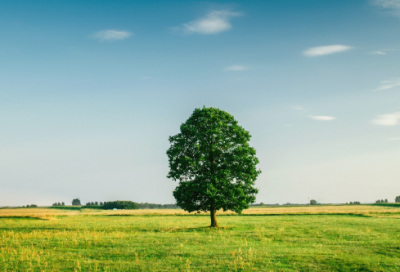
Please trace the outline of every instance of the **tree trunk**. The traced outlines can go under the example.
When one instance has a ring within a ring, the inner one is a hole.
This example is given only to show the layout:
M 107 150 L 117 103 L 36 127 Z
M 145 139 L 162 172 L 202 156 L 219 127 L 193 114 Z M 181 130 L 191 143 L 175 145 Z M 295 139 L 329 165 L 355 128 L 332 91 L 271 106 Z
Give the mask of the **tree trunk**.
M 211 220 L 211 224 L 210 227 L 219 227 L 217 221 L 216 215 L 216 211 L 213 207 L 210 211 Z

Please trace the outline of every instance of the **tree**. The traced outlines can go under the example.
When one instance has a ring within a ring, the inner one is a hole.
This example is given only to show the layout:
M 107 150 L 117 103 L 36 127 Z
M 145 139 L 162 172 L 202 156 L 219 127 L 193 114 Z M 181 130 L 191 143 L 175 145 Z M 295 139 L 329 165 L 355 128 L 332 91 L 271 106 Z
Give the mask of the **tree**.
M 80 199 L 78 198 L 74 199 L 73 198 L 72 205 L 75 206 L 80 206 L 81 204 Z
M 385 199 L 385 203 L 388 203 L 388 199 Z
M 62 202 L 62 206 L 65 206 L 65 202 Z
M 216 213 L 220 209 L 233 211 L 239 213 L 249 207 L 249 203 L 253 203 L 259 190 L 253 187 L 257 177 L 262 171 L 255 169 L 258 162 L 255 149 L 249 146 L 250 133 L 240 126 L 233 116 L 226 112 L 215 108 L 204 108 L 195 110 L 185 123 L 181 125 L 180 131 L 177 135 L 169 137 L 170 147 L 167 152 L 170 170 L 167 177 L 180 182 L 173 193 L 178 206 L 189 212 L 210 211 L 211 227 L 218 227 Z
M 310 201 L 310 205 L 317 205 L 317 201 L 313 199 L 311 200 Z M 352 204 L 352 202 L 349 203 Z
M 396 196 L 395 201 L 396 203 L 400 202 L 400 196 Z
M 139 209 L 139 204 L 135 202 L 129 201 L 113 201 L 109 202 L 104 202 L 103 209 L 124 209 L 126 210 L 131 209 Z

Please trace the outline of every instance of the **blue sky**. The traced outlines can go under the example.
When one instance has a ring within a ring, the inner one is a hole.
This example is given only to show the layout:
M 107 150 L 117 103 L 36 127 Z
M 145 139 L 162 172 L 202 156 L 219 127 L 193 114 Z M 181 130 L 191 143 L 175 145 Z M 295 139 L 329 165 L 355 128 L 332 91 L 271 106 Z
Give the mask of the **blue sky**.
M 168 148 L 168 136 L 179 133 L 179 127 L 198 106 L 216 107 L 228 111 L 252 134 L 252 144 L 257 151 L 262 172 L 256 184 L 260 190 L 256 202 L 273 203 L 306 203 L 310 198 L 329 203 L 356 201 L 371 202 L 383 198 L 391 200 L 400 193 L 400 37 L 400 0 L 305 1 L 226 1 L 210 2 L 188 1 L 74 1 L 60 2 L 44 1 L 6 1 L 0 7 L 0 205 L 50 204 L 80 197 L 83 202 L 123 199 L 141 202 L 174 203 L 172 192 L 177 183 L 167 179 L 168 161 L 165 153 Z

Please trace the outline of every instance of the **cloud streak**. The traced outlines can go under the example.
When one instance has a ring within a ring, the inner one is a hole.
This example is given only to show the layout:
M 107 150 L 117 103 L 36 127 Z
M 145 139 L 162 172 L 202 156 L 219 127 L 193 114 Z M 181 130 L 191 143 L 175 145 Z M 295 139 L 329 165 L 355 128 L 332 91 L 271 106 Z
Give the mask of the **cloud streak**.
M 370 3 L 380 8 L 388 11 L 394 15 L 396 16 L 400 16 L 400 0 L 371 0 Z
M 387 126 L 394 126 L 399 124 L 400 118 L 400 112 L 396 112 L 394 113 L 382 115 L 378 115 L 375 119 L 371 120 L 371 123 L 376 125 Z
M 375 52 L 370 52 L 370 54 L 375 55 L 385 55 L 388 53 L 381 51 L 373 51 Z
M 376 89 L 374 90 L 376 91 L 380 91 L 387 90 L 398 87 L 400 86 L 400 81 L 383 81 L 381 85 Z
M 331 121 L 336 119 L 335 117 L 329 116 L 307 116 L 310 118 L 314 120 L 323 121 Z
M 206 16 L 196 20 L 186 23 L 179 27 L 172 28 L 172 30 L 182 33 L 186 35 L 193 34 L 209 35 L 216 34 L 226 31 L 230 30 L 232 28 L 231 19 L 235 17 L 242 16 L 242 14 L 237 12 L 233 12 L 226 10 L 216 10 L 209 12 Z
M 354 47 L 343 45 L 326 45 L 328 46 L 324 46 L 314 47 L 310 48 L 304 51 L 303 50 L 303 55 L 307 56 L 308 57 L 315 57 L 337 53 L 344 52 L 349 50 L 353 48 Z
M 372 0 L 371 2 L 372 4 L 380 7 L 386 9 L 399 9 L 400 11 L 400 0 Z
M 93 34 L 93 37 L 99 40 L 100 41 L 117 41 L 126 39 L 133 35 L 133 34 L 127 31 L 117 30 L 102 30 L 104 31 L 99 31 Z

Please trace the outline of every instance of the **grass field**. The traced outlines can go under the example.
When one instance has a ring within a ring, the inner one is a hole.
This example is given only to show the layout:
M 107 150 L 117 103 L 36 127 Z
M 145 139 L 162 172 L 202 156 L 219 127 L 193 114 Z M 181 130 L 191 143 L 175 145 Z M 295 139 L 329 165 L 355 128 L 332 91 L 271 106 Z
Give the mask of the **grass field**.
M 372 206 L 363 205 L 359 206 L 276 207 L 254 208 L 247 210 L 240 216 L 229 213 L 219 213 L 218 223 L 226 228 L 212 229 L 205 227 L 210 224 L 209 217 L 205 215 L 189 215 L 181 210 L 135 210 L 131 211 L 69 210 L 39 208 L 19 209 L 0 209 L 0 271 L 400 271 L 400 208 L 385 206 Z

